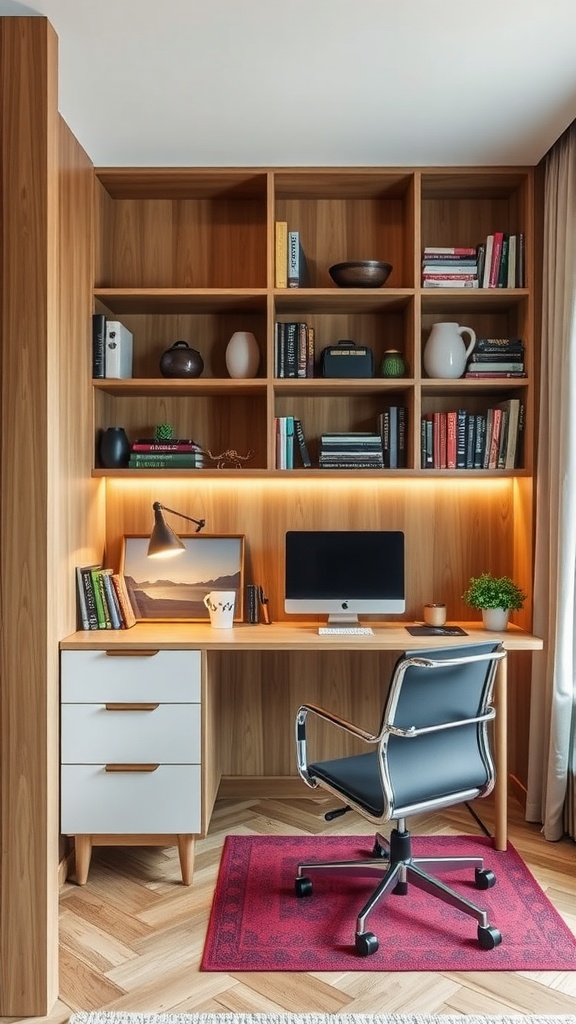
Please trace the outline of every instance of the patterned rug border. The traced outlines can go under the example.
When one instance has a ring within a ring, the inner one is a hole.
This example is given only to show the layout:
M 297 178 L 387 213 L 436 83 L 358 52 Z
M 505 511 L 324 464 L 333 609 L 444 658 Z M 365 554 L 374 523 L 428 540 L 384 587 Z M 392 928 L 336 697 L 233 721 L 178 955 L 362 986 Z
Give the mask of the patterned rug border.
M 334 1014 L 312 1013 L 199 1013 L 193 1014 L 102 1012 L 75 1012 L 70 1018 L 70 1024 L 460 1024 L 464 1021 L 468 1024 L 576 1024 L 576 1015 L 483 1015 L 361 1014 L 344 1013 Z

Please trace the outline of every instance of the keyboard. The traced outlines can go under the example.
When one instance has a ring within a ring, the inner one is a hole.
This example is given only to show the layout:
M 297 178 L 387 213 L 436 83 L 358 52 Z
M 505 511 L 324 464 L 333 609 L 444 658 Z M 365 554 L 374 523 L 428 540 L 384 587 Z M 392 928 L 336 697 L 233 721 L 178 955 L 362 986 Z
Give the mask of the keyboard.
M 354 635 L 363 636 L 374 635 L 373 629 L 369 627 L 353 626 L 327 626 L 318 628 L 318 634 L 323 635 Z

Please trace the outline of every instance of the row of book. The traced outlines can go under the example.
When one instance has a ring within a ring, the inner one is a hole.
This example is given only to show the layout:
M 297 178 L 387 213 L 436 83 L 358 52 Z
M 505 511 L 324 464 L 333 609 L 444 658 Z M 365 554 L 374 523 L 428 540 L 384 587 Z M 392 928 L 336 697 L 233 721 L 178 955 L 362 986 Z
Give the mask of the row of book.
M 133 334 L 119 321 L 107 319 L 104 314 L 92 314 L 92 375 L 93 379 L 110 378 L 128 379 L 132 377 L 133 365 Z
M 80 627 L 85 630 L 108 629 L 123 629 L 130 628 L 135 624 L 136 619 L 129 595 L 124 576 L 98 564 L 76 567 L 76 578 Z
M 276 469 L 295 469 L 295 451 L 297 446 L 301 463 L 304 468 L 311 468 L 312 464 L 307 445 L 301 421 L 293 416 L 275 417 L 275 437 Z
M 275 326 L 274 355 L 274 373 L 276 378 L 314 378 L 315 352 L 315 328 L 304 322 L 286 322 L 276 321 Z
M 525 347 L 521 338 L 509 338 L 478 338 L 468 360 L 464 376 L 473 379 L 500 377 L 526 377 L 525 366 Z
M 128 467 L 132 469 L 174 469 L 178 468 L 195 469 L 202 469 L 205 465 L 205 455 L 203 449 L 194 439 L 180 438 L 169 439 L 160 441 L 154 438 L 144 438 L 135 440 L 131 445 Z
M 482 413 L 474 413 L 464 409 L 434 412 L 423 415 L 421 421 L 421 469 L 515 469 L 519 459 L 520 438 L 523 426 L 524 406 L 517 398 L 504 401 Z
M 298 230 L 289 230 L 287 221 L 281 221 L 275 222 L 275 288 L 290 288 L 307 287 L 309 283 L 308 267 L 306 257 Z

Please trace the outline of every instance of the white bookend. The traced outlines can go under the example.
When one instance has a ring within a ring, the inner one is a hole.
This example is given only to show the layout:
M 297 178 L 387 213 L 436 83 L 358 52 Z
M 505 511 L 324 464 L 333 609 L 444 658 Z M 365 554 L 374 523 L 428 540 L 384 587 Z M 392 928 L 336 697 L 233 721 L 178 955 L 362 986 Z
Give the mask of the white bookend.
M 105 378 L 132 378 L 133 349 L 133 335 L 120 321 L 106 321 L 105 369 Z

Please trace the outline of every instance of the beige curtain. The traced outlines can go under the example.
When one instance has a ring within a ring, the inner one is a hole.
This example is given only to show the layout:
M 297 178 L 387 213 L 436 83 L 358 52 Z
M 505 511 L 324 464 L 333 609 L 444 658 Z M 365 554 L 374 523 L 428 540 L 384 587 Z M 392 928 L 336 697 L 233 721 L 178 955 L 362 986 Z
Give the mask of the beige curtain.
M 536 533 L 534 591 L 534 632 L 544 638 L 544 650 L 533 657 L 528 784 L 526 820 L 542 823 L 544 835 L 549 840 L 558 840 L 567 830 L 575 838 L 574 785 L 576 758 L 574 751 L 576 668 L 575 632 L 576 612 L 576 163 L 576 125 L 575 121 L 545 157 L 544 264 L 539 440 L 537 470 Z

